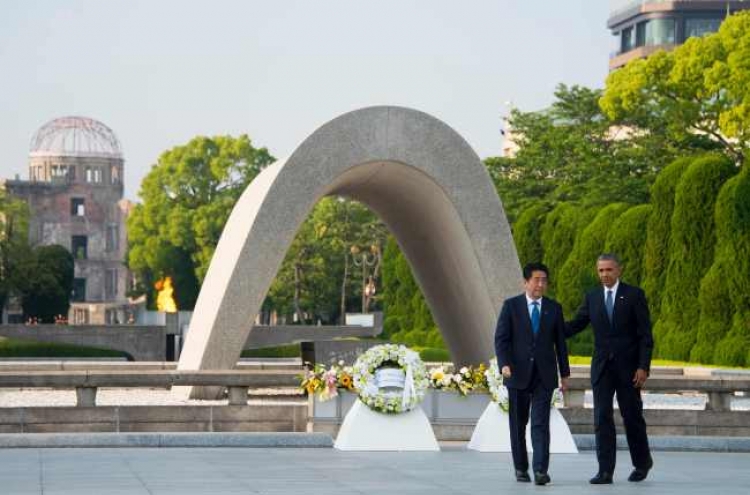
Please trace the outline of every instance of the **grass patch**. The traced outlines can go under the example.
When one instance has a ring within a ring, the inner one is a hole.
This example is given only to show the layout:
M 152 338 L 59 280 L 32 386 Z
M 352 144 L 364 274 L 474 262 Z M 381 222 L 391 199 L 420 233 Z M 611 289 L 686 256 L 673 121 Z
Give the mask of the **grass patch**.
M 242 351 L 241 356 L 247 358 L 278 358 L 301 357 L 301 349 L 300 344 L 289 344 L 291 345 L 246 350 Z
M 40 342 L 27 340 L 15 339 L 0 337 L 0 358 L 30 358 L 34 357 L 49 358 L 116 358 L 127 357 L 126 353 L 119 351 L 78 346 L 69 344 Z
M 659 359 L 652 359 L 651 366 L 687 367 L 703 367 L 729 369 L 747 369 L 749 368 L 727 366 L 712 364 L 708 364 L 689 362 L 669 360 Z M 591 361 L 591 357 L 587 356 L 569 356 L 569 362 L 573 365 L 590 365 Z

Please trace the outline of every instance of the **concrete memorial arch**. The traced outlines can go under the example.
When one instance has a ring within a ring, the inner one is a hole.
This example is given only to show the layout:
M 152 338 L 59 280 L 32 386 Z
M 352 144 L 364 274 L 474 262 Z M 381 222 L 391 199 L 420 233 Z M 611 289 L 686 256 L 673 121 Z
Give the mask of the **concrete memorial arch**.
M 519 292 L 521 275 L 511 232 L 502 206 L 485 167 L 466 141 L 446 124 L 424 113 L 407 108 L 382 106 L 360 109 L 338 117 L 316 130 L 284 161 L 278 161 L 261 172 L 243 193 L 230 216 L 218 244 L 197 301 L 178 369 L 233 369 L 268 290 L 297 231 L 316 203 L 326 195 L 341 195 L 363 202 L 380 217 L 396 238 L 410 264 L 455 363 L 477 363 L 493 356 L 493 335 L 497 314 L 504 298 Z

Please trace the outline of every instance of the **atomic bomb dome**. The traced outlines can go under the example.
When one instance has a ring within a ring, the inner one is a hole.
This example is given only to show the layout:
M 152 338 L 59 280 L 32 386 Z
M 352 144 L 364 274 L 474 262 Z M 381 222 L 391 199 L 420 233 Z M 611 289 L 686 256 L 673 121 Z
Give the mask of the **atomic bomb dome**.
M 96 120 L 90 118 L 77 116 L 68 116 L 54 119 L 42 126 L 36 133 L 32 139 L 30 149 L 30 156 L 63 156 L 86 157 L 122 158 L 121 146 L 115 133 L 106 125 Z

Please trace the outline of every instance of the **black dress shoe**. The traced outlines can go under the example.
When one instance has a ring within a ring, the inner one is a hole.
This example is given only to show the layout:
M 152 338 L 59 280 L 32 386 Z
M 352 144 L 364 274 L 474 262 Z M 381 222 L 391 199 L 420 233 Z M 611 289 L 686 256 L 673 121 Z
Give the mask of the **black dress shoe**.
M 612 484 L 613 482 L 612 474 L 607 472 L 600 472 L 588 481 L 592 484 Z
M 650 468 L 644 468 L 646 469 L 639 468 L 635 468 L 631 473 L 629 477 L 628 476 L 628 481 L 633 482 L 639 482 L 645 480 L 649 472 Z
M 551 481 L 551 479 L 547 473 L 539 472 L 535 472 L 534 475 L 534 481 L 536 485 L 545 485 Z
M 516 479 L 519 482 L 530 482 L 531 480 L 529 475 L 527 471 L 517 470 L 515 471 Z

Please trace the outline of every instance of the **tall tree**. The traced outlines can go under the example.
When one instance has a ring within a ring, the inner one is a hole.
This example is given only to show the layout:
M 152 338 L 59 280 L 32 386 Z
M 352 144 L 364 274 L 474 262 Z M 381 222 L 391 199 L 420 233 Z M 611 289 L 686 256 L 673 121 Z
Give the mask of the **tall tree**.
M 28 205 L 23 201 L 14 198 L 8 195 L 5 190 L 0 189 L 0 308 L 4 308 L 8 298 L 18 287 L 19 282 L 23 282 L 23 277 L 19 272 L 20 266 L 25 263 L 30 254 L 30 248 L 28 244 Z
M 234 204 L 251 180 L 274 159 L 265 148 L 255 148 L 246 134 L 236 138 L 228 136 L 208 137 L 197 137 L 185 144 L 164 152 L 143 181 L 139 193 L 142 203 L 137 205 L 128 221 L 129 246 L 128 265 L 145 280 L 157 279 L 167 275 L 172 276 L 175 289 L 175 298 L 180 309 L 192 309 L 218 240 Z M 144 286 L 140 289 L 152 296 L 151 287 Z
M 708 36 L 691 38 L 684 44 L 669 52 L 660 51 L 646 58 L 632 61 L 623 68 L 609 74 L 600 106 L 610 119 L 631 129 L 636 135 L 647 136 L 661 142 L 663 147 L 720 148 L 736 163 L 741 164 L 750 144 L 750 31 L 750 12 L 741 12 L 728 17 L 722 24 L 718 32 Z
M 363 284 L 372 278 L 374 286 L 379 286 L 381 252 L 386 240 L 387 230 L 381 221 L 361 203 L 343 198 L 326 197 L 320 201 L 300 228 L 272 285 L 264 305 L 265 310 L 287 315 L 297 315 L 296 320 L 300 322 L 320 321 L 327 323 L 343 322 L 344 313 L 361 311 Z M 367 310 L 377 309 L 377 305 L 369 304 Z

